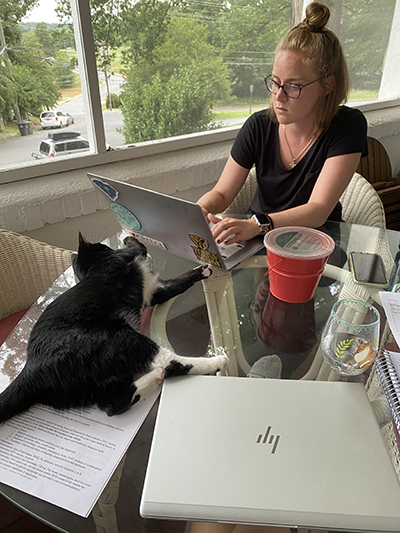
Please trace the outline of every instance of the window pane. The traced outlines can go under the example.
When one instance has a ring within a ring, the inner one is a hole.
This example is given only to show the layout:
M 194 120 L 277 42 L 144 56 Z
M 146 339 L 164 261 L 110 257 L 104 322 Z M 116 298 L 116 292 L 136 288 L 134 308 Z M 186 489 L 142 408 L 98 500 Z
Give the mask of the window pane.
M 62 25 L 54 10 L 56 6 L 56 0 L 40 0 L 36 9 L 34 0 L 26 0 L 22 2 L 0 2 L 0 21 L 4 35 L 4 43 L 0 43 L 0 91 L 4 100 L 0 99 L 0 130 L 5 133 L 6 140 L 0 140 L 1 159 L 2 165 L 34 162 L 32 155 L 38 157 L 40 146 L 41 158 L 50 154 L 49 145 L 41 142 L 48 138 L 48 133 L 63 128 L 75 129 L 85 137 L 87 129 L 85 114 L 83 110 L 81 82 L 77 69 L 77 56 L 72 26 Z M 72 128 L 65 112 L 69 112 L 75 123 Z
M 350 101 L 369 101 L 378 99 L 380 86 L 385 63 L 396 0 L 382 0 L 371 2 L 364 0 L 356 2 L 343 2 L 341 22 L 338 34 L 343 46 L 347 59 L 352 81 L 352 92 L 350 96 Z M 400 95 L 400 86 L 397 94 Z

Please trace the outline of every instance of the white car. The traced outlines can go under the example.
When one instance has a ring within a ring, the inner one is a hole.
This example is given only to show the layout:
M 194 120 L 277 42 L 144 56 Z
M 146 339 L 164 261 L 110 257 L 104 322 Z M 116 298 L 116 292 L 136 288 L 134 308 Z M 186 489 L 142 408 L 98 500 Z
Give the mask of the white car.
M 43 130 L 50 128 L 60 128 L 64 127 L 68 125 L 68 116 L 63 112 L 59 110 L 54 110 L 52 111 L 43 111 L 40 116 L 40 120 L 41 124 Z

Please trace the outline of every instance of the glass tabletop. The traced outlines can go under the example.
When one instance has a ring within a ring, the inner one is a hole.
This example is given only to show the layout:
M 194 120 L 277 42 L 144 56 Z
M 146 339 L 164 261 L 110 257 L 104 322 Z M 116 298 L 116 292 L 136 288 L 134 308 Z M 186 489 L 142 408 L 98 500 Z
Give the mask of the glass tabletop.
M 221 350 L 236 359 L 237 374 L 245 376 L 255 362 L 265 355 L 277 354 L 282 362 L 281 378 L 300 379 L 309 373 L 319 348 L 321 332 L 334 303 L 344 295 L 353 295 L 359 299 L 368 297 L 382 314 L 376 290 L 366 292 L 351 281 L 348 269 L 348 255 L 350 251 L 369 251 L 381 254 L 389 276 L 393 265 L 393 258 L 398 249 L 400 233 L 342 223 L 327 223 L 322 229 L 335 240 L 335 248 L 329 260 L 333 277 L 322 275 L 313 299 L 301 304 L 286 303 L 279 300 L 270 293 L 265 249 L 228 273 L 220 274 L 196 285 L 174 300 L 161 314 L 166 314 L 165 331 L 160 333 L 161 342 L 170 343 L 176 353 L 189 356 L 212 355 Z M 116 533 L 164 531 L 169 532 L 184 532 L 187 524 L 183 522 L 150 520 L 139 517 L 139 506 L 157 410 L 157 401 L 129 448 L 122 471 L 119 493 L 115 506 L 111 505 L 100 518 L 95 516 L 101 514 L 97 508 L 87 520 L 1 483 L 0 492 L 22 509 L 59 531 L 74 533 L 83 532 Z M 59 294 L 75 283 L 71 267 L 35 305 L 7 341 L 5 349 L 12 351 L 15 358 L 25 349 L 31 327 L 46 305 Z M 173 256 L 162 250 L 148 247 L 154 269 L 165 279 L 175 277 L 197 265 L 189 260 Z M 114 248 L 121 246 L 121 234 L 104 241 Z M 153 333 L 155 315 L 160 311 L 156 309 L 146 325 L 148 334 Z M 323 371 L 318 379 L 333 379 L 329 371 Z M 366 374 L 361 374 L 359 379 L 365 379 Z M 103 518 L 108 512 L 110 519 Z

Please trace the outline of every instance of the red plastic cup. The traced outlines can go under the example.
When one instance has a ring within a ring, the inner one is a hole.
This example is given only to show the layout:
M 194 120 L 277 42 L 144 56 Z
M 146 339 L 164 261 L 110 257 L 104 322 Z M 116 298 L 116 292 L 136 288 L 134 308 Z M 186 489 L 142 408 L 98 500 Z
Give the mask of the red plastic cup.
M 285 302 L 298 303 L 306 302 L 312 299 L 326 263 L 334 248 L 334 242 L 332 238 L 323 232 L 311 228 L 297 227 L 283 227 L 268 232 L 263 240 L 267 251 L 268 269 L 267 274 L 270 278 L 270 291 L 277 298 Z

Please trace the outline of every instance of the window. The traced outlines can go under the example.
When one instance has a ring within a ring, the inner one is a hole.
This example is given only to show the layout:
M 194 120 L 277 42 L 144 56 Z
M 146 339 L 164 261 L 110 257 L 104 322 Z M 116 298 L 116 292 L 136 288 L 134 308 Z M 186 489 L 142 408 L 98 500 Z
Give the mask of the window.
M 44 142 L 43 141 L 40 145 L 40 146 L 39 150 L 45 154 L 49 154 L 50 152 L 50 145 L 48 143 Z
M 47 22 L 43 19 L 17 18 L 21 3 L 13 0 L 6 5 L 0 4 L 0 77 L 1 81 L 0 129 L 7 131 L 8 126 L 27 121 L 33 122 L 33 135 L 0 141 L 3 166 L 0 181 L 55 172 L 61 158 L 50 158 L 39 168 L 30 153 L 41 150 L 47 135 L 42 129 L 39 118 L 42 111 L 57 109 L 59 122 L 49 128 L 62 126 L 78 132 L 89 141 L 79 141 L 79 152 L 69 161 L 72 169 L 117 160 L 119 148 L 131 145 L 132 158 L 145 145 L 147 155 L 153 150 L 171 149 L 172 143 L 160 144 L 159 139 L 192 135 L 193 144 L 203 142 L 199 133 L 216 134 L 223 126 L 240 125 L 250 113 L 265 106 L 268 95 L 263 82 L 263 77 L 271 72 L 275 45 L 288 29 L 293 18 L 301 19 L 302 1 L 266 0 L 261 3 L 254 0 L 208 1 L 135 0 L 124 2 L 105 0 L 71 0 L 71 4 L 58 0 L 40 0 L 39 5 L 49 13 L 49 7 L 58 6 L 58 16 Z M 396 11 L 396 0 L 342 0 L 331 5 L 331 27 L 338 33 L 347 56 L 354 87 L 351 97 L 352 104 L 399 97 L 398 71 L 397 36 L 391 22 L 400 23 L 400 0 Z M 34 0 L 26 0 L 23 5 L 33 9 Z M 18 172 L 7 165 L 26 166 Z M 108 153 L 109 145 L 115 149 Z
M 64 152 L 65 150 L 65 144 L 63 143 L 57 143 L 54 148 L 55 152 L 60 153 L 60 152 Z

